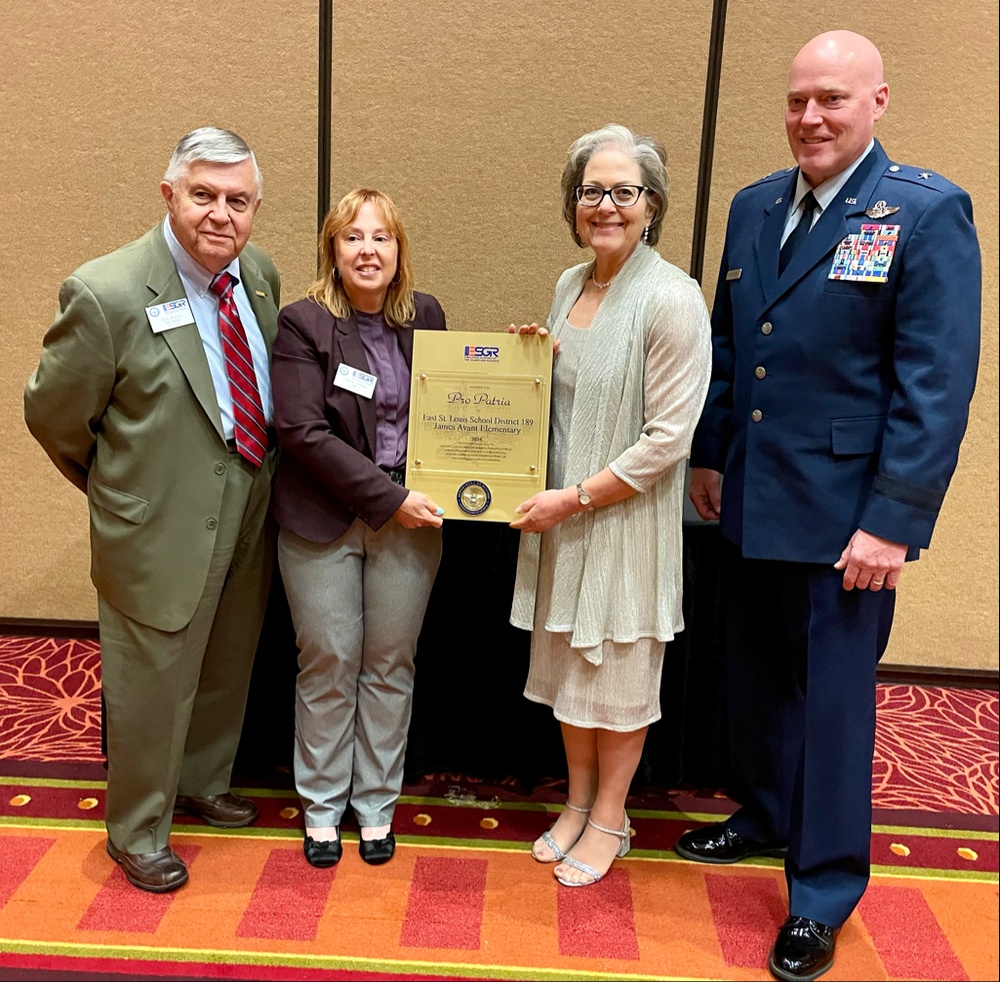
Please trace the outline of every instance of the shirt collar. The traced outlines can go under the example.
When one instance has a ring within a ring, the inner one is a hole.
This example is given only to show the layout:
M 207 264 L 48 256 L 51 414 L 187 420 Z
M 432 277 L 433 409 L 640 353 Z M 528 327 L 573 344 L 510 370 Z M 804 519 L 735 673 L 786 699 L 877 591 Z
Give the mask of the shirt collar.
M 792 212 L 797 211 L 806 193 L 812 191 L 822 214 L 836 198 L 840 191 L 861 163 L 874 148 L 874 139 L 872 139 L 864 151 L 844 170 L 823 182 L 815 188 L 810 187 L 800 169 L 798 173 L 794 198 L 792 205 Z
M 163 227 L 164 237 L 169 251 L 182 277 L 193 286 L 199 296 L 204 297 L 210 292 L 211 285 L 217 277 L 217 274 L 212 274 L 193 259 L 180 243 L 172 229 L 168 215 L 164 220 Z M 223 271 L 228 272 L 238 281 L 240 280 L 239 258 L 237 256 Z

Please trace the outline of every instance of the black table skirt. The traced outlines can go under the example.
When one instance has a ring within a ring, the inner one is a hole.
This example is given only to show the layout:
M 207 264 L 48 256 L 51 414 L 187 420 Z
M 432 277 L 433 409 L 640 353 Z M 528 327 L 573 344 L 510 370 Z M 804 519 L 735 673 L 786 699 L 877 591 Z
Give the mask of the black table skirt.
M 538 779 L 566 775 L 559 728 L 549 709 L 523 699 L 530 635 L 508 624 L 519 534 L 499 523 L 445 522 L 443 558 L 418 644 L 414 701 L 406 757 L 407 779 L 430 773 L 458 773 L 490 780 L 513 775 L 530 788 Z M 636 783 L 660 788 L 721 788 L 727 784 L 727 734 L 723 669 L 722 594 L 720 571 L 721 536 L 715 526 L 689 525 L 684 529 L 684 630 L 667 647 L 661 691 L 662 719 L 651 726 Z M 237 767 L 241 775 L 262 775 L 291 766 L 294 727 L 294 683 L 297 663 L 294 634 L 280 577 L 276 576 L 256 659 Z

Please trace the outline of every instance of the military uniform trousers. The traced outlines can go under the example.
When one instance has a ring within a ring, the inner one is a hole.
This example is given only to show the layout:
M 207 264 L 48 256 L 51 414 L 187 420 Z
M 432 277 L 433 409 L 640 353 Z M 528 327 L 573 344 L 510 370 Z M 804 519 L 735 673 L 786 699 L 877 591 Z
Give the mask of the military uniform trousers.
M 734 545 L 729 554 L 727 648 L 731 759 L 739 786 L 735 795 L 743 806 L 730 820 L 730 827 L 750 840 L 787 842 L 786 872 L 790 913 L 839 928 L 860 900 L 870 876 L 871 780 L 875 730 L 875 671 L 889 638 L 895 601 L 894 591 L 844 591 L 843 573 L 829 565 L 745 559 Z

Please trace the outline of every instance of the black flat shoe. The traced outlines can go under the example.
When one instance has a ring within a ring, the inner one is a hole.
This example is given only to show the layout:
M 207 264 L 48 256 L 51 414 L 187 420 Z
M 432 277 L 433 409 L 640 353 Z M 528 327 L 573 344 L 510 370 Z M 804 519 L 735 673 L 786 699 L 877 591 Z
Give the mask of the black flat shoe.
M 361 839 L 359 843 L 359 851 L 362 860 L 371 865 L 380 865 L 386 863 L 393 857 L 396 845 L 394 833 L 390 830 L 385 838 L 370 840 Z
M 837 930 L 822 923 L 802 917 L 790 916 L 782 926 L 769 956 L 768 967 L 773 976 L 785 982 L 810 982 L 827 972 L 833 966 Z
M 680 836 L 674 848 L 676 853 L 683 858 L 693 861 L 714 864 L 732 864 L 753 856 L 784 857 L 788 848 L 779 842 L 764 843 L 746 839 L 722 822 L 686 832 Z
M 315 840 L 307 835 L 304 841 L 304 853 L 307 860 L 312 866 L 319 868 L 328 868 L 334 866 L 340 861 L 343 851 L 342 843 L 339 838 L 334 841 Z

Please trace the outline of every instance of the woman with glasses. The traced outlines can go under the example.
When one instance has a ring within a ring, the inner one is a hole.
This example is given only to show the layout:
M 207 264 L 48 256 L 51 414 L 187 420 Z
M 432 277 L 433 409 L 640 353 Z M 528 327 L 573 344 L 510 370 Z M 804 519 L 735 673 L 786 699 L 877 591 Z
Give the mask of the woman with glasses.
M 608 125 L 573 142 L 562 177 L 563 215 L 578 246 L 592 249 L 593 259 L 565 271 L 558 281 L 547 327 L 556 341 L 547 489 L 520 504 L 514 526 L 522 531 L 512 617 L 514 625 L 533 631 L 526 698 L 551 706 L 561 725 L 568 766 L 568 800 L 556 823 L 534 843 L 532 854 L 539 862 L 556 862 L 555 877 L 567 887 L 595 884 L 629 848 L 630 828 L 624 805 L 649 724 L 660 717 L 659 692 L 665 645 L 681 627 L 682 548 L 681 533 L 686 459 L 707 390 L 711 361 L 709 317 L 698 284 L 655 252 L 667 203 L 667 178 L 663 146 L 620 125 Z M 519 329 L 532 334 L 536 324 Z
M 407 236 L 393 201 L 379 191 L 358 189 L 345 196 L 326 216 L 319 239 L 320 274 L 305 298 L 280 310 L 272 376 L 275 420 L 281 451 L 272 502 L 279 532 L 279 560 L 299 647 L 296 705 L 295 780 L 304 807 L 306 860 L 315 867 L 332 867 L 342 856 L 339 825 L 349 802 L 361 828 L 360 857 L 373 866 L 390 860 L 396 846 L 390 823 L 401 788 L 413 683 L 415 646 L 441 553 L 442 510 L 425 495 L 405 489 L 405 469 L 413 330 L 445 328 L 445 316 L 435 297 L 414 291 Z

